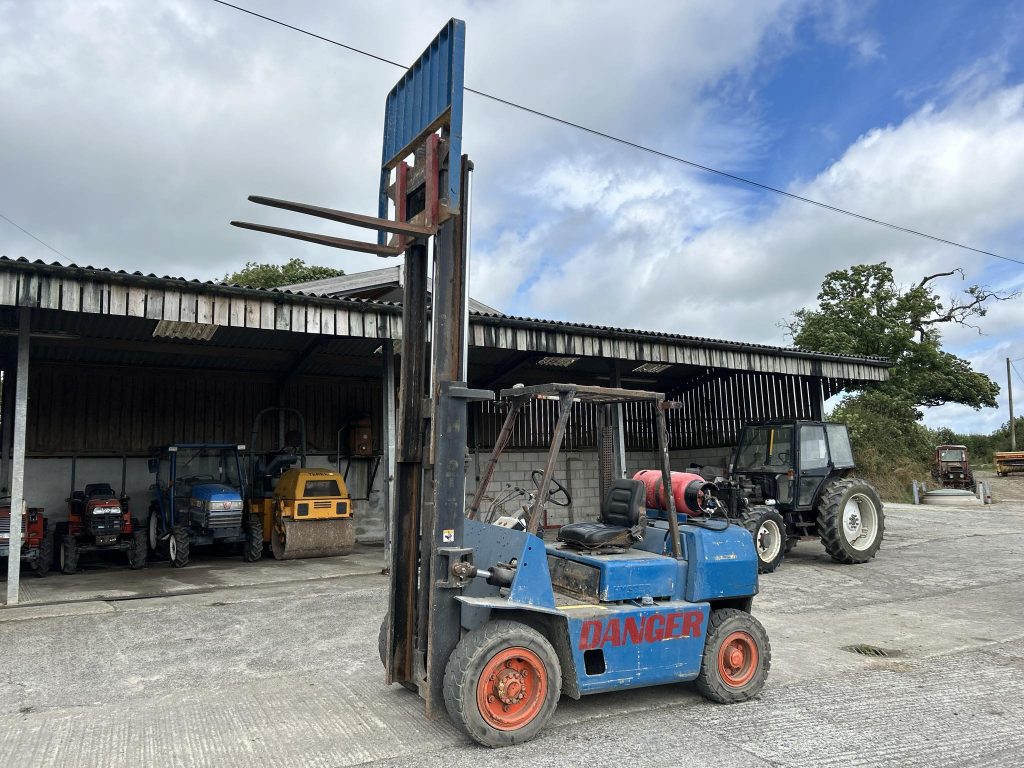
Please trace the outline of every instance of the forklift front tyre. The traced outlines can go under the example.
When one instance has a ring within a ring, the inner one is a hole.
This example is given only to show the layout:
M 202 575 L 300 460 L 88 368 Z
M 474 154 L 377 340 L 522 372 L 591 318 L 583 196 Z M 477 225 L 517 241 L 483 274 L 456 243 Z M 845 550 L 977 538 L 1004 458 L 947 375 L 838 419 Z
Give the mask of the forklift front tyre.
M 60 570 L 65 574 L 70 574 L 75 573 L 78 569 L 79 554 L 76 540 L 70 534 L 65 534 L 62 538 L 60 545 L 59 560 Z
M 769 507 L 755 507 L 742 514 L 742 524 L 752 535 L 758 560 L 758 570 L 760 574 L 772 573 L 779 567 L 787 551 L 786 544 L 787 539 L 785 522 L 779 512 Z
M 246 562 L 256 562 L 262 558 L 264 547 L 264 533 L 261 519 L 251 514 L 245 528 L 245 538 L 243 546 L 243 560 Z
M 757 619 L 747 612 L 736 609 L 719 609 L 711 612 L 705 642 L 700 673 L 696 679 L 696 687 L 701 694 L 712 701 L 725 704 L 743 702 L 755 697 L 762 689 L 770 669 L 771 649 L 766 631 Z
M 145 568 L 148 558 L 148 540 L 147 531 L 141 527 L 138 521 L 133 521 L 133 532 L 131 535 L 127 552 L 128 556 L 129 567 L 134 570 Z
M 175 527 L 167 541 L 168 552 L 168 556 L 172 566 L 178 568 L 187 566 L 189 561 L 190 540 L 187 529 L 181 527 Z
M 477 742 L 487 747 L 503 747 L 528 741 L 541 731 L 554 711 L 561 691 L 561 672 L 556 652 L 546 638 L 534 629 L 514 621 L 500 620 L 489 622 L 467 634 L 458 644 L 446 667 L 443 688 L 446 707 L 453 722 Z

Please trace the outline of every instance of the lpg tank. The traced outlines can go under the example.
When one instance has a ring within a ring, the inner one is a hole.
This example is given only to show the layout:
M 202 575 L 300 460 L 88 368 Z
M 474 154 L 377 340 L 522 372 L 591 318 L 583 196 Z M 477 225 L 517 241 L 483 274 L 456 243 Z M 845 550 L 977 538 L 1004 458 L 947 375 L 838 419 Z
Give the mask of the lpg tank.
M 713 496 L 716 486 L 697 474 L 682 472 L 671 472 L 672 495 L 677 513 L 684 513 L 689 516 L 696 517 L 707 513 L 706 501 Z M 667 510 L 662 474 L 661 470 L 647 469 L 636 473 L 632 479 L 642 481 L 646 488 L 646 506 L 650 509 Z

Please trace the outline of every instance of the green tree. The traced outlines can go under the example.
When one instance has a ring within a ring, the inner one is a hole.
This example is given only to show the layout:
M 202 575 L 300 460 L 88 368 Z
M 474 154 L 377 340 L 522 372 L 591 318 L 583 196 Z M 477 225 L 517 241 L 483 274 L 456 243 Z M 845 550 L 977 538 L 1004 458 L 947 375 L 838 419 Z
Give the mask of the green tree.
M 797 347 L 840 354 L 885 356 L 894 362 L 888 383 L 864 385 L 914 409 L 946 403 L 960 403 L 974 408 L 995 407 L 999 386 L 985 374 L 974 371 L 968 362 L 942 349 L 940 328 L 953 324 L 977 328 L 974 322 L 986 315 L 988 302 L 1007 300 L 1018 295 L 998 292 L 979 285 L 970 286 L 960 295 L 947 300 L 940 298 L 935 287 L 935 280 L 963 273 L 958 269 L 925 277 L 909 288 L 897 286 L 890 267 L 883 262 L 856 266 L 828 273 L 822 285 L 818 309 L 800 309 L 785 323 Z
M 234 273 L 226 275 L 224 279 L 226 283 L 258 288 L 272 288 L 345 275 L 344 271 L 336 268 L 314 265 L 307 265 L 302 259 L 294 258 L 283 264 L 264 264 L 256 262 L 247 262 L 244 268 Z
M 848 424 L 860 469 L 890 498 L 906 498 L 911 479 L 926 480 L 933 447 L 950 435 L 931 432 L 920 423 L 922 407 L 956 402 L 976 408 L 995 407 L 999 386 L 984 374 L 973 370 L 967 361 L 942 349 L 941 328 L 954 324 L 977 328 L 976 321 L 986 315 L 988 302 L 1015 298 L 1017 294 L 1001 293 L 976 284 L 946 301 L 937 294 L 935 282 L 963 272 L 959 269 L 927 276 L 908 288 L 897 285 L 891 269 L 885 262 L 857 266 L 829 273 L 823 282 L 816 309 L 800 309 L 785 324 L 797 347 L 836 354 L 882 356 L 893 360 L 889 382 L 863 383 L 858 391 L 842 400 L 830 417 Z

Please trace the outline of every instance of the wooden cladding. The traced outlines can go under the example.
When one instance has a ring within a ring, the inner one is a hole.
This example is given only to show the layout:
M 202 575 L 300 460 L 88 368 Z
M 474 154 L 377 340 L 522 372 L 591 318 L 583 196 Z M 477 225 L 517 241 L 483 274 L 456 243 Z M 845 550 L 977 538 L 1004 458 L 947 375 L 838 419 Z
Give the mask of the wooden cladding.
M 682 405 L 667 412 L 667 421 L 670 449 L 708 448 L 736 445 L 741 427 L 748 422 L 778 418 L 816 419 L 821 417 L 821 391 L 818 379 L 798 377 L 730 372 L 730 376 L 711 380 L 671 398 Z M 550 400 L 535 400 L 528 405 L 517 422 L 509 447 L 523 449 L 547 449 L 558 412 L 558 402 Z M 586 403 L 574 403 L 563 446 L 568 450 L 597 448 L 600 426 L 603 422 L 600 406 Z M 623 409 L 626 450 L 656 450 L 657 442 L 650 406 L 644 403 L 625 403 Z M 501 403 L 476 403 L 471 408 L 473 423 L 471 433 L 477 447 L 488 448 L 494 445 L 505 411 Z
M 335 453 L 339 430 L 369 414 L 374 424 L 380 424 L 381 400 L 380 384 L 340 379 L 298 379 L 279 393 L 278 385 L 273 379 L 199 371 L 156 371 L 145 369 L 128 372 L 120 368 L 78 367 L 34 363 L 30 375 L 27 450 L 30 455 L 148 455 L 151 447 L 177 442 L 249 444 L 254 416 L 265 407 L 280 404 L 297 408 L 305 417 L 310 452 Z M 280 445 L 277 419 L 266 417 L 255 449 L 270 450 Z M 380 434 L 373 434 L 374 448 L 379 451 Z M 293 423 L 285 423 L 285 431 L 295 428 Z

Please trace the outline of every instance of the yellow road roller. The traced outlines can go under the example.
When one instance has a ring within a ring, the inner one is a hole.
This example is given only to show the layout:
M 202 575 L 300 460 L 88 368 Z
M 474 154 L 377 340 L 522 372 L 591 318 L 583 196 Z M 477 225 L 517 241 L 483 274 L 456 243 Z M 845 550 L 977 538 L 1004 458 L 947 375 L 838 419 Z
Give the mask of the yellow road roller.
M 250 513 L 258 516 L 263 522 L 264 537 L 277 560 L 344 555 L 353 551 L 355 540 L 352 501 L 342 475 L 333 470 L 306 468 L 306 447 L 304 418 L 295 408 L 271 407 L 259 412 L 254 423 L 251 447 L 256 442 L 261 422 L 269 414 L 294 415 L 300 430 L 287 432 L 283 447 L 260 456 L 250 447 L 248 505 Z

